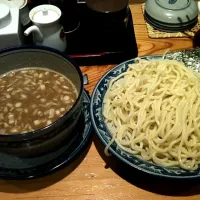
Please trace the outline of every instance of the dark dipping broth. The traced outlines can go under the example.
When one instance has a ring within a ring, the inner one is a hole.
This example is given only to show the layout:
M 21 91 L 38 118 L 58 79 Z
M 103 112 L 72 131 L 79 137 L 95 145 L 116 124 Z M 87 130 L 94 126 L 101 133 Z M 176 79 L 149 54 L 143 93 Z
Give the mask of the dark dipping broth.
M 75 87 L 69 79 L 62 75 L 54 71 L 48 69 L 34 68 L 27 68 L 23 69 L 9 72 L 0 77 L 0 134 L 17 134 L 24 133 L 36 130 L 44 127 L 54 122 L 64 115 L 73 105 L 77 98 L 78 93 Z

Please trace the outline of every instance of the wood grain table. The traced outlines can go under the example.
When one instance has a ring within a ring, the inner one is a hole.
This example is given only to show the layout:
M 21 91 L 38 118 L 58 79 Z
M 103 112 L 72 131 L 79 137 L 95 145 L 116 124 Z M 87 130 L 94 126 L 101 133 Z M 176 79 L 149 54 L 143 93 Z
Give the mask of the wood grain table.
M 87 148 L 70 164 L 61 170 L 45 177 L 33 180 L 19 181 L 10 181 L 0 180 L 0 200 L 14 199 L 17 200 L 32 200 L 34 199 L 43 200 L 122 200 L 130 199 L 139 200 L 200 200 L 200 180 L 193 181 L 181 182 L 158 179 L 145 174 L 133 169 L 131 169 L 124 165 L 113 157 L 106 157 L 103 152 L 104 147 L 94 133 L 91 141 Z M 139 56 L 154 54 L 160 54 L 164 53 L 166 49 L 175 50 L 188 48 L 192 48 L 192 41 L 186 38 L 178 39 L 152 39 L 148 38 L 147 32 L 143 17 L 141 10 L 141 3 L 131 5 L 137 42 L 139 51 Z M 81 67 L 83 72 L 88 74 L 90 83 L 86 88 L 91 93 L 95 85 L 101 76 L 108 70 L 114 66 L 112 65 L 106 65 L 104 66 L 99 66 Z

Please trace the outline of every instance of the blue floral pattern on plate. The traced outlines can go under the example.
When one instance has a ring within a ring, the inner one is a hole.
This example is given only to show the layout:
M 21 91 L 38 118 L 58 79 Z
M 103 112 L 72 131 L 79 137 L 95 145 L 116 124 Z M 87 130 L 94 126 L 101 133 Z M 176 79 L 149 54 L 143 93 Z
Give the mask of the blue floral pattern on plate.
M 129 64 L 132 64 L 136 61 L 133 59 L 120 64 L 106 73 L 99 81 L 94 90 L 92 96 L 91 100 L 90 109 L 91 117 L 93 125 L 98 136 L 105 146 L 111 139 L 111 135 L 104 122 L 104 118 L 102 113 L 102 109 L 104 96 L 107 90 L 109 81 L 113 78 L 126 71 Z M 185 179 L 192 178 L 196 178 L 200 177 L 200 167 L 194 171 L 188 171 L 178 168 L 172 168 L 160 166 L 153 163 L 145 161 L 136 156 L 130 154 L 119 148 L 115 142 L 114 142 L 109 149 L 110 152 L 122 161 L 127 164 L 144 172 L 161 177 L 182 179 L 187 178 Z M 159 59 L 163 56 L 158 55 L 156 56 L 146 56 L 141 58 L 146 60 L 155 59 Z

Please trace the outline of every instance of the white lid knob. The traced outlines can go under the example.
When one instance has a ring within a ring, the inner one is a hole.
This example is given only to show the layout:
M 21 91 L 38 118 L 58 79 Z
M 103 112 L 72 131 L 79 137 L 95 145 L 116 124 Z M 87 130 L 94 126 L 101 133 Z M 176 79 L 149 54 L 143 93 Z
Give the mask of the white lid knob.
M 48 15 L 48 11 L 45 7 L 42 12 L 43 12 L 43 15 Z

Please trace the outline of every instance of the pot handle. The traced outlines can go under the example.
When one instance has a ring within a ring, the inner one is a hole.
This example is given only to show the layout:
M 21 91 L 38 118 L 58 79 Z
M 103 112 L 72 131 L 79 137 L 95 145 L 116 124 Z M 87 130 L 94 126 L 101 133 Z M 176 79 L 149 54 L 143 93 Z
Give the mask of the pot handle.
M 84 85 L 88 85 L 89 84 L 88 75 L 87 74 L 83 74 L 83 83 Z

